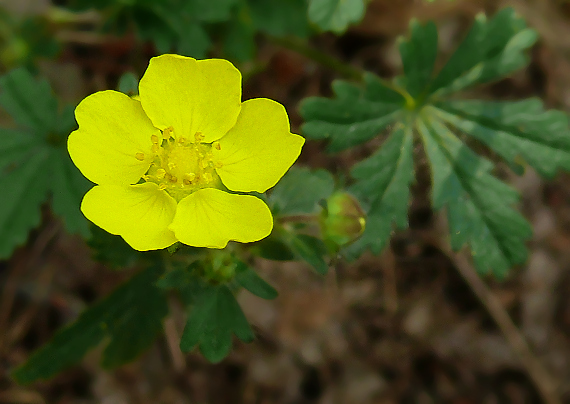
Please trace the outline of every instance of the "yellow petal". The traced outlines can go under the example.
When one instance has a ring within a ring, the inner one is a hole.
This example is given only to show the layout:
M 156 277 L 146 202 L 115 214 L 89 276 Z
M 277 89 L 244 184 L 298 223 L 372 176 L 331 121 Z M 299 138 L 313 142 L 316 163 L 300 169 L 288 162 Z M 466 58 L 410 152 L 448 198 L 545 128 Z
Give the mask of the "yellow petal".
M 139 102 L 121 93 L 109 90 L 95 93 L 84 99 L 76 108 L 75 115 L 80 128 L 70 134 L 68 141 L 68 151 L 73 161 L 86 178 L 100 185 L 106 184 L 125 185 L 137 183 L 141 177 L 148 169 L 152 160 L 151 149 L 151 136 L 159 133 L 145 114 Z
M 234 191 L 249 192 L 253 191 L 264 192 L 275 185 L 299 156 L 305 139 L 300 136 L 290 133 L 289 121 L 284 106 L 272 100 L 261 98 L 256 98 L 244 102 L 236 124 L 224 137 L 219 140 L 219 148 L 213 147 L 214 158 L 221 162 L 221 167 L 216 170 L 225 186 Z
M 192 58 L 175 55 L 164 55 L 150 59 L 149 66 L 139 84 L 139 91 L 143 108 L 155 126 L 162 130 L 173 126 L 175 137 L 193 139 L 197 131 L 204 136 L 203 142 L 209 143 L 222 137 L 235 123 L 241 107 L 241 74 L 229 61 L 218 59 L 196 60 Z
M 168 229 L 174 217 L 176 209 L 176 201 L 154 183 L 144 183 L 139 185 L 122 186 L 108 185 L 96 186 L 86 193 L 81 205 L 81 210 L 88 219 L 111 234 L 120 235 L 133 249 L 141 251 L 161 249 L 168 247 L 177 241 L 173 232 Z
M 199 247 L 224 248 L 230 240 L 242 242 L 250 242 L 257 241 L 270 235 L 273 225 L 273 221 L 270 210 L 263 201 L 253 196 L 232 194 L 213 188 L 206 188 L 195 192 L 180 201 L 173 221 L 170 227 L 181 242 L 188 245 Z

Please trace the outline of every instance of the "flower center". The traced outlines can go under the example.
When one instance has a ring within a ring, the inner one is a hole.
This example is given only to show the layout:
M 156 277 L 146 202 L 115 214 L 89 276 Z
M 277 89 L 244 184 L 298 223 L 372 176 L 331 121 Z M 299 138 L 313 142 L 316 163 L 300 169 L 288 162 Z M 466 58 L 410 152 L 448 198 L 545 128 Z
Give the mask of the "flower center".
M 165 190 L 175 199 L 179 201 L 186 196 L 202 188 L 218 187 L 220 181 L 215 169 L 221 167 L 221 162 L 214 162 L 212 147 L 220 149 L 220 145 L 217 141 L 211 144 L 201 143 L 204 137 L 200 132 L 196 132 L 193 139 L 187 139 L 176 135 L 173 128 L 169 127 L 162 132 L 162 139 L 155 135 L 151 135 L 152 151 L 154 158 L 148 171 L 142 178 L 146 181 L 158 184 L 160 188 Z M 139 156 L 137 152 L 136 159 L 143 160 L 145 155 Z

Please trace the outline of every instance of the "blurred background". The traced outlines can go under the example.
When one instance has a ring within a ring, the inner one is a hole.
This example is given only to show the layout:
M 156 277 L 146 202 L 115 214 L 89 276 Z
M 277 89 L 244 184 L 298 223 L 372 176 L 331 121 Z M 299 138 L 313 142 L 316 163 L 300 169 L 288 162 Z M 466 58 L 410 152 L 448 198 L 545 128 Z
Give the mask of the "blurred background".
M 0 404 L 70 403 L 275 404 L 508 403 L 542 403 L 533 382 L 491 317 L 440 246 L 447 244 L 446 231 L 440 214 L 431 210 L 429 201 L 430 173 L 418 172 L 410 212 L 410 230 L 396 233 L 382 256 L 366 255 L 352 265 L 341 262 L 324 278 L 302 263 L 279 263 L 257 259 L 257 271 L 280 292 L 275 301 L 265 301 L 245 292 L 238 299 L 258 338 L 249 345 L 236 341 L 232 354 L 220 364 L 211 365 L 197 353 L 183 355 L 178 348 L 184 314 L 175 310 L 165 324 L 165 333 L 141 359 L 108 373 L 99 367 L 99 348 L 89 353 L 82 363 L 48 381 L 18 387 L 8 374 L 86 306 L 109 292 L 134 270 L 117 271 L 94 260 L 94 252 L 81 237 L 68 234 L 46 204 L 43 209 L 41 225 L 30 234 L 28 242 L 0 264 Z M 74 105 L 91 92 L 116 88 L 125 72 L 140 78 L 152 56 L 170 51 L 201 57 L 210 56 L 230 58 L 244 73 L 244 98 L 269 97 L 286 105 L 294 132 L 299 133 L 298 101 L 310 95 L 331 95 L 330 82 L 347 72 L 322 55 L 390 79 L 402 70 L 395 38 L 406 33 L 410 19 L 435 20 L 439 28 L 441 55 L 450 55 L 478 12 L 491 13 L 510 5 L 541 35 L 529 67 L 509 78 L 478 89 L 468 96 L 508 101 L 537 95 L 550 107 L 570 111 L 570 2 L 563 0 L 371 0 L 363 20 L 340 35 L 317 32 L 297 8 L 288 6 L 296 1 L 282 1 L 287 20 L 264 18 L 236 25 L 216 17 L 179 27 L 156 7 L 137 8 L 137 2 L 153 5 L 153 1 L 0 0 L 0 74 L 22 65 L 48 79 L 59 99 Z M 566 173 L 546 182 L 529 169 L 522 177 L 512 176 L 511 182 L 523 194 L 521 209 L 534 226 L 527 265 L 513 269 L 505 281 L 485 279 L 559 387 L 564 401 L 570 404 L 570 178 Z M 307 142 L 298 164 L 311 167 L 323 167 L 339 175 L 368 152 L 366 145 L 333 156 L 323 153 L 323 143 Z M 9 116 L 1 112 L 0 125 L 10 125 Z

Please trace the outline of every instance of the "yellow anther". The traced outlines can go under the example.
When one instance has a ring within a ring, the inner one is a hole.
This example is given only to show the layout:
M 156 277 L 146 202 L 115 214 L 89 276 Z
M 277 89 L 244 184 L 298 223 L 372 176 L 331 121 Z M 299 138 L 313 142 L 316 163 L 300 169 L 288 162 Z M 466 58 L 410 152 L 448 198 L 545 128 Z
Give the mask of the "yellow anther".
M 182 137 L 181 136 L 178 140 L 178 143 L 183 144 L 186 142 L 186 138 Z
M 168 165 L 169 170 L 171 170 L 171 171 L 175 169 L 176 168 L 176 164 L 172 162 L 169 162 Z
M 158 144 L 159 139 L 158 136 L 154 135 L 151 135 L 151 140 L 153 144 Z
M 145 154 L 141 152 L 137 152 L 135 155 L 136 159 L 140 161 L 144 161 L 145 157 Z
M 177 182 L 177 177 L 172 175 L 169 177 L 169 181 L 175 183 Z
M 163 183 L 162 182 L 159 186 L 159 189 L 163 190 L 167 188 L 167 185 Z
M 171 137 L 174 130 L 172 126 L 171 126 L 167 128 L 162 132 L 163 139 L 169 139 Z
M 213 179 L 211 174 L 209 173 L 204 173 L 203 175 L 205 183 L 209 183 L 212 182 Z
M 191 182 L 190 183 L 194 181 L 196 177 L 196 174 L 194 173 L 185 173 L 183 177 L 185 181 Z
M 148 182 L 150 180 L 150 176 L 145 174 L 145 175 L 142 176 L 142 178 L 143 180 Z
M 151 147 L 152 152 L 154 153 L 158 153 L 160 149 L 160 146 L 157 144 L 153 144 Z
M 160 168 L 156 170 L 156 177 L 160 180 L 161 180 L 165 177 L 166 171 L 164 169 Z
M 213 145 L 214 148 L 218 150 L 221 150 L 221 146 L 220 142 L 214 142 Z
M 200 132 L 196 132 L 194 136 L 196 142 L 200 142 L 206 137 Z
M 210 161 L 208 160 L 202 160 L 201 163 L 202 168 L 206 168 L 209 167 L 210 163 Z

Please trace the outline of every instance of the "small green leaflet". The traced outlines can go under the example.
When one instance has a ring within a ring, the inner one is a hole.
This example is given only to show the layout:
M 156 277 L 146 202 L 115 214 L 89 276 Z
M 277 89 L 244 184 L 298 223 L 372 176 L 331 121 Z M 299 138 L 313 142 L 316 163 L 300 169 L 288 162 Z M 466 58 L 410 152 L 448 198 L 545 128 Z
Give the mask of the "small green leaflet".
M 421 140 L 432 171 L 432 204 L 435 209 L 446 209 L 450 230 L 450 242 L 455 251 L 469 244 L 477 269 L 503 278 L 509 268 L 524 261 L 527 255 L 525 244 L 531 233 L 530 225 L 513 207 L 518 201 L 518 193 L 492 175 L 494 164 L 474 153 L 456 134 L 461 132 L 484 144 L 504 159 L 517 171 L 524 160 L 542 175 L 552 177 L 560 169 L 570 170 L 570 128 L 568 115 L 559 111 L 545 111 L 541 101 L 536 99 L 511 102 L 447 99 L 451 95 L 473 85 L 497 80 L 525 66 L 529 60 L 525 52 L 536 40 L 536 35 L 512 9 L 503 9 L 490 19 L 480 14 L 455 52 L 439 72 L 434 72 L 437 53 L 438 33 L 433 23 L 421 24 L 412 20 L 410 37 L 399 42 L 404 74 L 389 83 L 367 73 L 362 86 L 339 81 L 333 84 L 335 99 L 309 98 L 301 104 L 301 112 L 306 121 L 302 131 L 308 138 L 329 140 L 329 150 L 335 152 L 364 143 L 388 130 L 392 132 L 374 154 L 352 167 L 351 175 L 355 182 L 348 189 L 363 202 L 368 214 L 365 231 L 360 240 L 345 249 L 344 254 L 350 258 L 356 258 L 367 248 L 378 254 L 389 239 L 393 227 L 405 228 L 410 185 L 413 179 L 413 143 Z
M 268 300 L 275 299 L 278 295 L 277 291 L 257 274 L 252 268 L 241 262 L 239 262 L 237 266 L 235 279 L 238 284 L 253 294 L 261 298 Z
M 319 202 L 329 197 L 332 193 L 334 189 L 334 180 L 332 176 L 328 171 L 321 169 L 312 171 L 307 168 L 300 168 L 294 167 L 289 170 L 272 190 L 269 198 L 269 202 L 273 212 L 278 216 L 304 215 L 315 214 L 319 211 Z
M 309 0 L 308 16 L 311 21 L 324 31 L 332 31 L 339 34 L 345 31 L 351 23 L 355 23 L 359 21 L 363 18 L 365 11 L 365 0 Z
M 16 69 L 0 78 L 0 105 L 14 118 L 17 128 L 0 128 L 0 187 L 3 191 L 0 214 L 0 258 L 8 257 L 14 248 L 24 243 L 30 230 L 40 223 L 40 208 L 50 195 L 54 212 L 62 217 L 68 231 L 88 236 L 89 231 L 87 222 L 79 210 L 81 198 L 89 187 L 89 183 L 74 166 L 66 151 L 66 139 L 75 126 L 73 108 L 67 107 L 60 111 L 48 83 L 44 80 L 35 80 L 26 69 Z
M 241 341 L 250 342 L 255 338 L 253 332 L 230 288 L 231 284 L 212 284 L 205 281 L 198 273 L 207 262 L 197 262 L 186 268 L 179 268 L 169 272 L 157 283 L 158 287 L 169 289 L 177 289 L 183 302 L 187 305 L 188 316 L 180 343 L 181 350 L 187 352 L 198 346 L 204 357 L 213 363 L 219 362 L 229 354 L 232 344 L 232 335 L 235 334 Z M 242 262 L 236 261 L 236 273 L 235 282 L 261 298 L 270 299 L 277 297 L 277 292 L 250 268 Z
M 503 278 L 511 265 L 524 263 L 527 256 L 524 241 L 532 235 L 531 227 L 521 214 L 511 207 L 520 199 L 517 192 L 490 174 L 494 164 L 478 156 L 441 123 L 436 120 L 427 118 L 426 121 L 419 121 L 418 126 L 431 167 L 433 176 L 432 201 L 434 208 L 440 209 L 446 205 L 452 248 L 458 251 L 466 242 L 470 244 L 472 256 L 479 270 L 484 273 L 491 269 L 496 276 Z
M 410 196 L 409 187 L 414 177 L 413 160 L 413 138 L 411 125 L 395 129 L 379 150 L 367 159 L 356 164 L 351 171 L 352 176 L 356 181 L 348 190 L 368 205 L 365 229 L 360 239 L 346 248 L 345 255 L 350 258 L 355 258 L 361 255 L 367 247 L 375 254 L 379 254 L 391 237 L 393 226 L 400 229 L 405 229 L 408 225 L 407 213 Z
M 363 143 L 373 138 L 402 117 L 402 110 L 406 104 L 403 96 L 393 89 L 386 86 L 382 81 L 372 74 L 365 74 L 365 88 L 343 81 L 335 81 L 332 86 L 336 99 L 329 99 L 317 97 L 310 97 L 302 101 L 300 112 L 307 122 L 302 125 L 302 132 L 306 137 L 317 140 L 324 139 L 329 140 L 327 150 L 331 152 L 337 152 Z
M 292 235 L 291 240 L 288 240 L 290 248 L 298 257 L 306 262 L 314 268 L 320 275 L 326 275 L 328 271 L 328 265 L 324 258 L 328 253 L 326 245 L 321 239 L 304 234 Z
M 12 375 L 18 383 L 26 384 L 41 379 L 46 379 L 79 362 L 88 351 L 98 345 L 105 338 L 110 339 L 102 355 L 102 365 L 106 368 L 114 368 L 134 359 L 150 346 L 162 329 L 162 320 L 168 313 L 167 299 L 162 291 L 154 285 L 163 270 L 155 266 L 145 270 L 136 275 L 102 300 L 85 310 L 76 321 L 56 333 L 51 341 L 38 350 L 22 365 L 13 371 Z

